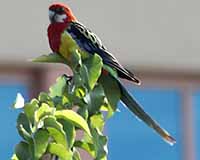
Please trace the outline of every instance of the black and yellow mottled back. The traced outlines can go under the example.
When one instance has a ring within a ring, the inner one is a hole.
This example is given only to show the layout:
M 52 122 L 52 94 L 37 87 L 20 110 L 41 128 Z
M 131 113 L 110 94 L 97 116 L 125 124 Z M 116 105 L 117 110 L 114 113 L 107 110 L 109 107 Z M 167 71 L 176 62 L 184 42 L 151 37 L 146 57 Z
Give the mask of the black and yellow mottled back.
M 118 74 L 119 77 L 122 78 L 135 82 L 136 84 L 140 84 L 140 80 L 135 77 L 133 73 L 132 73 L 122 66 L 112 54 L 108 52 L 106 48 L 102 43 L 100 39 L 90 30 L 80 23 L 76 22 L 71 22 L 68 26 L 66 30 L 76 42 L 80 48 L 84 51 L 88 52 L 89 54 L 93 54 L 97 53 L 102 59 L 104 64 L 105 64 L 117 70 Z

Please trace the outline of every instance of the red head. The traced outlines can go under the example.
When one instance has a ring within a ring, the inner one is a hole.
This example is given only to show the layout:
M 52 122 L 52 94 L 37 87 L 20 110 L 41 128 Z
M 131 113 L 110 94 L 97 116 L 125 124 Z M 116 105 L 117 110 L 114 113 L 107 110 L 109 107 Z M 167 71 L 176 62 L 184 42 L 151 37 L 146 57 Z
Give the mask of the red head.
M 55 52 L 59 52 L 59 48 L 61 40 L 61 35 L 66 28 L 70 22 L 75 21 L 76 21 L 76 19 L 71 10 L 67 5 L 60 3 L 53 3 L 49 8 L 49 18 L 51 23 L 50 24 L 48 28 L 48 36 L 49 42 L 51 49 Z
M 68 6 L 62 3 L 53 3 L 49 8 L 49 17 L 51 24 L 56 23 L 63 23 L 67 24 L 72 21 L 75 21 L 76 19 L 71 10 Z

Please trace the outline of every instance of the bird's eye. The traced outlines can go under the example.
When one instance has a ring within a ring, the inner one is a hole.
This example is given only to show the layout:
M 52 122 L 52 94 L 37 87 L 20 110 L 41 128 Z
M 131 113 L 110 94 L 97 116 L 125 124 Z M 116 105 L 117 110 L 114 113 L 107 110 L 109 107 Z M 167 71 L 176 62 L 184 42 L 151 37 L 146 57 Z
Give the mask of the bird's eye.
M 57 8 L 56 11 L 57 14 L 63 14 L 64 12 L 64 8 L 60 7 L 62 8 Z

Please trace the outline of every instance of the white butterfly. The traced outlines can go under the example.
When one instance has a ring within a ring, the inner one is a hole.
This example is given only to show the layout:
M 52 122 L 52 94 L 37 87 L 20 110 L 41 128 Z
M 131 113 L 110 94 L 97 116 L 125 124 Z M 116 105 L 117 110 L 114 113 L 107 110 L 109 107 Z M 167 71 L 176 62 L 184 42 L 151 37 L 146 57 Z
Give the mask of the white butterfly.
M 22 108 L 24 107 L 25 101 L 23 97 L 20 93 L 17 93 L 16 100 L 13 106 L 13 107 L 17 109 Z

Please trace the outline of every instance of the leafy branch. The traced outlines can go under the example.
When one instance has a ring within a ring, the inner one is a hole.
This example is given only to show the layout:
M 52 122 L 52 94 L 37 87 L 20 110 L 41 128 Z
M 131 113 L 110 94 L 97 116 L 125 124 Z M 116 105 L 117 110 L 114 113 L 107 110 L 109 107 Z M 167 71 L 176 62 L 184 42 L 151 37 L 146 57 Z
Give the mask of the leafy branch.
M 73 76 L 64 75 L 58 78 L 55 84 L 51 86 L 48 93 L 41 92 L 38 97 L 23 105 L 20 105 L 23 101 L 22 97 L 17 97 L 14 107 L 18 108 L 19 103 L 22 110 L 17 119 L 17 129 L 19 134 L 22 138 L 22 140 L 15 148 L 15 153 L 12 158 L 12 160 L 29 160 L 52 159 L 58 156 L 60 160 L 82 160 L 78 149 L 82 149 L 88 152 L 91 157 L 96 160 L 107 160 L 107 137 L 103 135 L 103 131 L 106 120 L 111 117 L 116 110 L 116 105 L 120 97 L 119 88 L 115 81 L 111 78 L 106 79 L 101 73 L 102 68 L 103 66 L 101 58 L 96 54 L 82 61 L 78 52 L 74 52 L 71 58 L 72 62 L 70 66 L 73 72 Z M 69 64 L 64 58 L 57 54 L 52 54 L 43 56 L 33 59 L 34 62 L 38 62 L 61 63 L 69 65 Z M 77 137 L 78 132 L 81 132 L 81 136 Z

